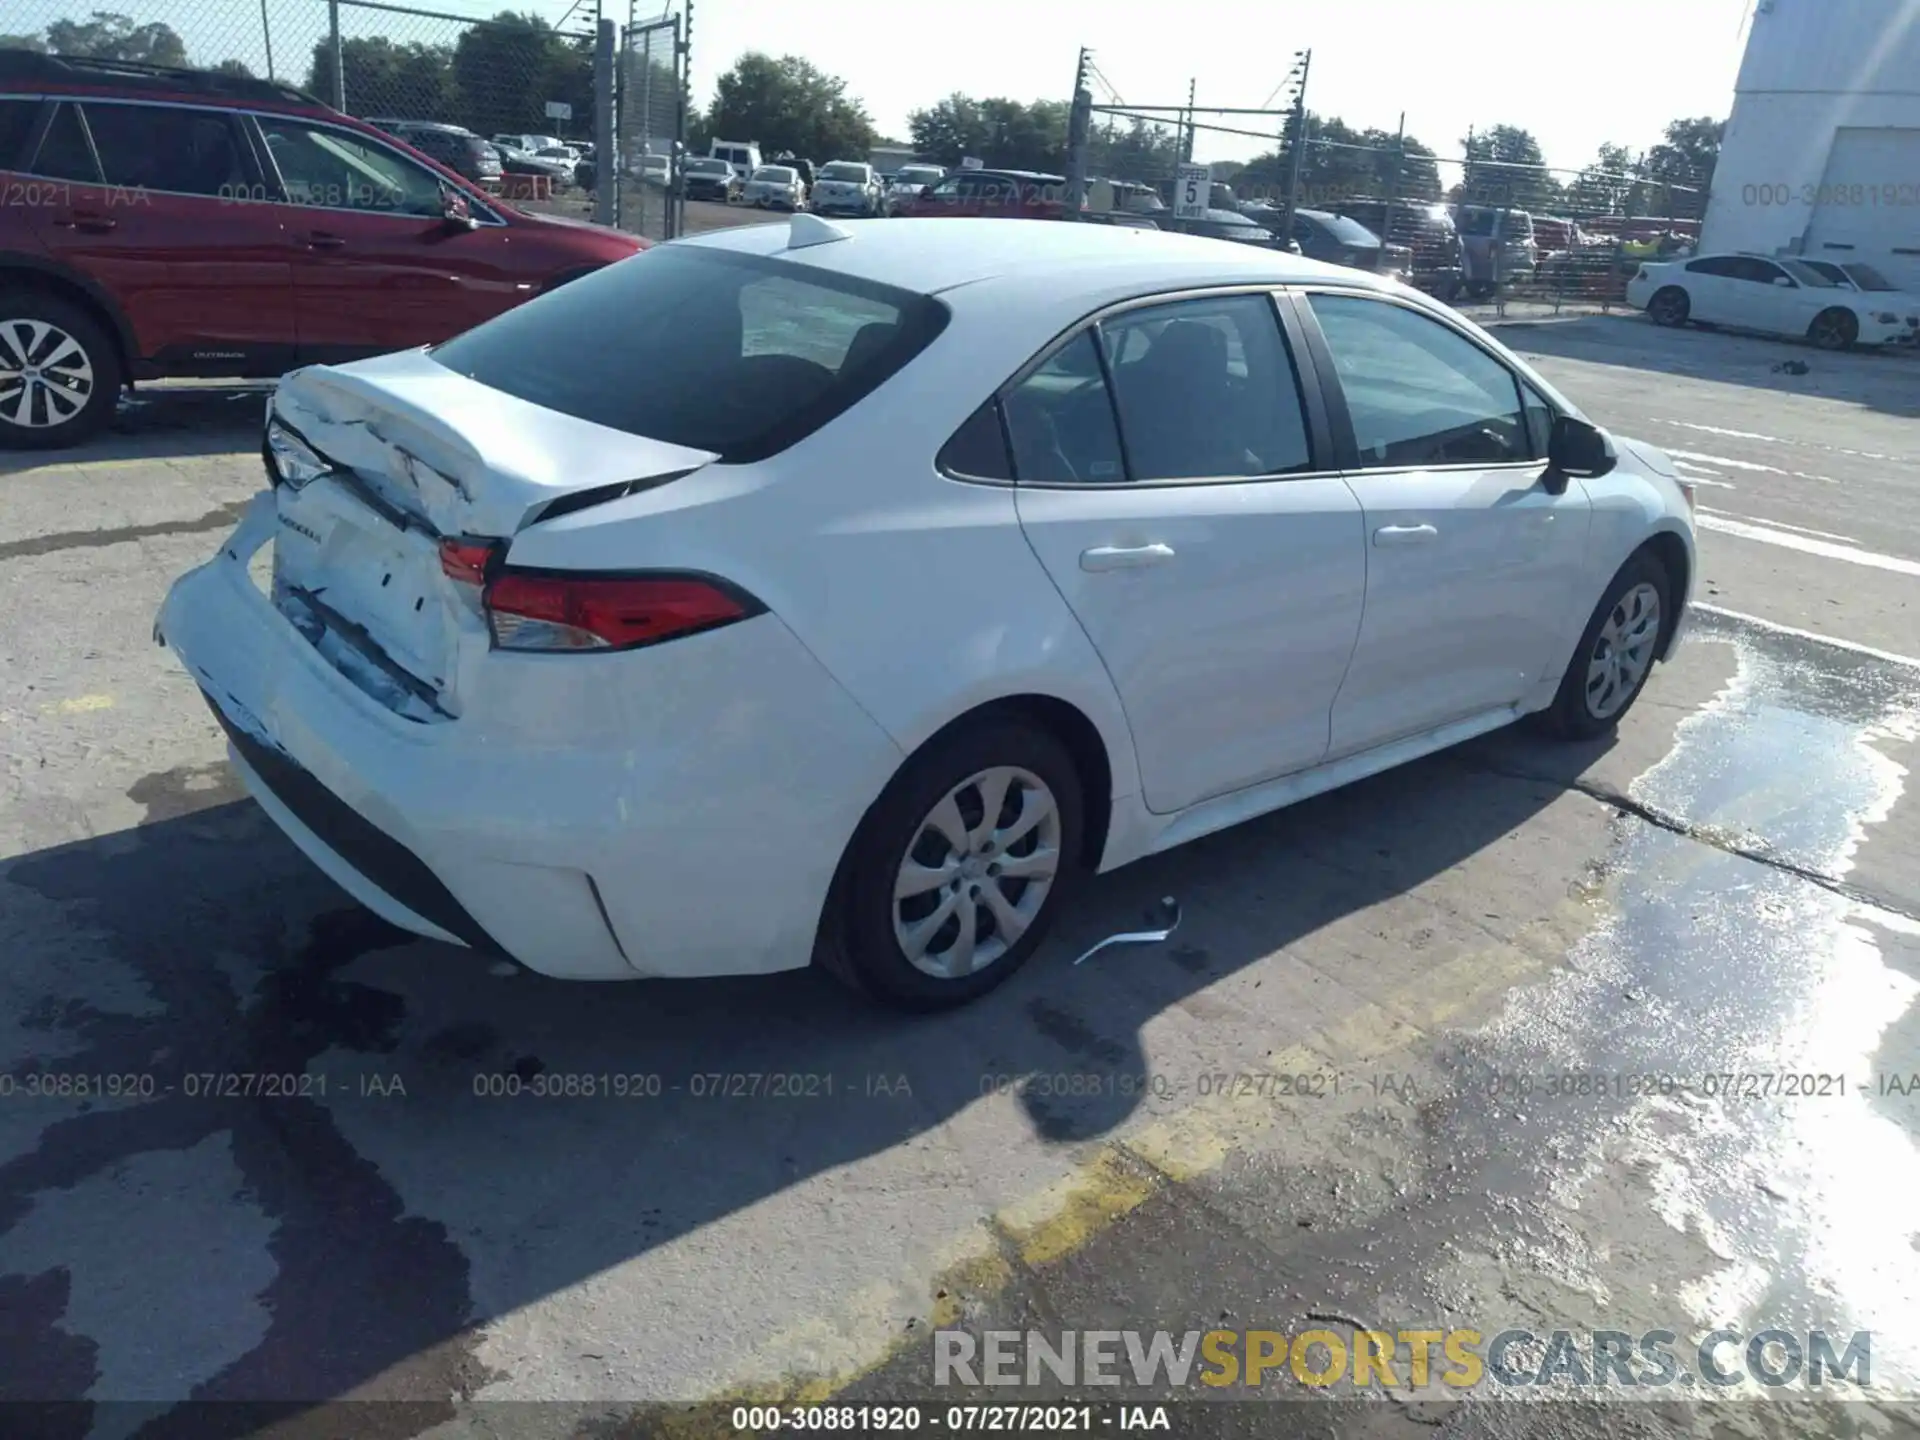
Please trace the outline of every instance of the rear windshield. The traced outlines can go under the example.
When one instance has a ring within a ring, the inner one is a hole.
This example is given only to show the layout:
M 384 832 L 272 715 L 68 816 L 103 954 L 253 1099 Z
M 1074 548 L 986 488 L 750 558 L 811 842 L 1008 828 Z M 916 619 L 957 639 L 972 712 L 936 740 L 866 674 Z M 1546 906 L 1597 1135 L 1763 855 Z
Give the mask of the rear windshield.
M 1321 218 L 1321 222 L 1342 244 L 1367 247 L 1377 246 L 1381 239 L 1370 229 L 1351 218 L 1341 215 L 1328 215 Z
M 920 185 L 937 183 L 945 177 L 942 171 L 931 167 L 923 168 L 905 167 L 896 176 L 896 183 L 906 183 Z
M 763 167 L 754 173 L 753 178 L 757 180 L 782 183 L 789 183 L 796 178 L 796 172 L 790 168 L 780 167 Z
M 509 311 L 429 351 L 436 363 L 473 380 L 536 405 L 624 432 L 718 453 L 723 461 L 746 462 L 767 458 L 804 438 L 862 398 L 919 354 L 944 329 L 949 311 L 931 297 L 784 261 L 693 246 L 661 246 L 598 271 Z
M 868 177 L 865 167 L 857 164 L 845 163 L 828 163 L 819 173 L 821 178 L 826 180 L 864 182 Z
M 687 167 L 689 173 L 711 174 L 730 173 L 731 168 L 724 160 L 710 159 L 691 161 Z

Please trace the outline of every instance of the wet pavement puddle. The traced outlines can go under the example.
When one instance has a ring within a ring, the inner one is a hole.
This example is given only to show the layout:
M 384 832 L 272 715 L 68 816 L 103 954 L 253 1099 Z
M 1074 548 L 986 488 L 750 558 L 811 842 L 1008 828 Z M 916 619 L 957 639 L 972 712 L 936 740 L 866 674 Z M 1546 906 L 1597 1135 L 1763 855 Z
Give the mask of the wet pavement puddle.
M 1467 1190 L 1494 1204 L 1499 1240 L 1473 1243 L 1587 1292 L 1615 1328 L 1827 1330 L 1839 1349 L 1855 1330 L 1871 1331 L 1873 1388 L 1911 1394 L 1920 1386 L 1920 1205 L 1920 1093 L 1902 1093 L 1920 1064 L 1920 923 L 1809 882 L 1795 868 L 1844 882 L 1859 848 L 1901 796 L 1908 777 L 1874 742 L 1912 738 L 1920 708 L 1920 673 L 1710 621 L 1694 641 L 1730 640 L 1739 669 L 1719 696 L 1683 721 L 1670 754 L 1633 784 L 1630 800 L 1684 821 L 1705 840 L 1621 817 L 1622 838 L 1610 864 L 1610 917 L 1569 956 L 1570 972 L 1514 996 L 1501 1016 L 1445 1056 L 1459 1101 L 1436 1116 Z M 1779 858 L 1778 868 L 1712 842 L 1722 836 Z

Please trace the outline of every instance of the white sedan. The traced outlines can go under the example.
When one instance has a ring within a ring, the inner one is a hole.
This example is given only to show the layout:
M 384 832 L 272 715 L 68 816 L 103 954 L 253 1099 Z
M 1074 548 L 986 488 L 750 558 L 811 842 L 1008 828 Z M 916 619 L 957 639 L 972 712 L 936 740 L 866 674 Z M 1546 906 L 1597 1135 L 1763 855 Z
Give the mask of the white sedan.
M 392 923 L 558 976 L 591 979 L 771 972 L 814 964 L 893 1004 L 934 1008 L 980 995 L 1027 959 L 1077 881 L 1536 714 L 1563 737 L 1607 733 L 1677 642 L 1696 571 L 1691 493 L 1659 450 L 1607 434 L 1488 333 L 1399 283 L 1274 252 L 1152 230 L 998 220 L 831 223 L 806 215 L 653 247 L 433 347 L 289 374 L 269 407 L 265 487 L 212 559 L 175 583 L 156 623 L 226 729 L 237 773 L 270 816 L 329 876 Z
M 754 170 L 744 184 L 741 197 L 743 202 L 762 208 L 775 208 L 798 211 L 805 205 L 806 188 L 797 170 L 788 166 L 768 165 Z
M 1795 259 L 1744 254 L 1716 254 L 1669 262 L 1642 264 L 1627 286 L 1627 303 L 1644 310 L 1659 325 L 1677 327 L 1691 323 L 1805 338 L 1824 350 L 1844 350 L 1856 345 L 1911 344 L 1920 316 L 1910 313 L 1912 307 L 1838 284 L 1816 268 Z
M 872 166 L 863 162 L 834 161 L 821 168 L 809 196 L 810 208 L 817 214 L 837 214 L 869 218 L 881 216 L 885 210 L 883 188 Z

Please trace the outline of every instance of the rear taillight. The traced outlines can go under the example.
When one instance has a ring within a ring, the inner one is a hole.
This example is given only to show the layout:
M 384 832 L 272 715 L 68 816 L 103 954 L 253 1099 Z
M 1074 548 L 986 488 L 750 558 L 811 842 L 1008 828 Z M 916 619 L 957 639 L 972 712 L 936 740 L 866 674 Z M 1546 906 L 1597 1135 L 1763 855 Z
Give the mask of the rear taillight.
M 478 586 L 484 584 L 489 566 L 498 551 L 497 542 L 462 538 L 447 538 L 440 541 L 440 559 L 443 573 L 450 579 L 463 584 Z
M 723 626 L 765 611 L 756 600 L 724 582 L 703 576 L 661 573 L 619 576 L 594 576 L 506 569 L 491 578 L 483 598 L 497 649 L 542 652 L 621 650 L 649 645 Z

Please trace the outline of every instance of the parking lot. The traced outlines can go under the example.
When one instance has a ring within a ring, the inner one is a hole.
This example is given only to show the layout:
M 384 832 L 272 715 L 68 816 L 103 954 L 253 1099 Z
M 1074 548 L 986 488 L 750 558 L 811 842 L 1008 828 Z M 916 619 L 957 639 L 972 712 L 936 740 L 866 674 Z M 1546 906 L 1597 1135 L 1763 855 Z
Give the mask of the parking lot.
M 89 1403 L 13 1412 L 12 1435 L 252 1434 L 263 1411 L 166 1408 L 170 1400 L 387 1401 L 376 1410 L 288 1413 L 283 1434 L 671 1434 L 679 1405 L 718 1397 L 879 1399 L 928 1391 L 931 1328 L 1429 1327 L 1872 1332 L 1872 1382 L 1784 1400 L 1739 1385 L 1702 1402 L 1556 1413 L 1553 1434 L 1915 1434 L 1920 1353 L 1920 1011 L 1920 659 L 1920 391 L 1912 358 L 1841 354 L 1613 316 L 1506 325 L 1499 333 L 1604 424 L 1668 449 L 1699 487 L 1702 569 L 1692 634 L 1611 742 L 1569 749 L 1509 730 L 1098 879 L 1030 967 L 975 1007 L 911 1021 L 866 1006 L 811 971 L 755 981 L 566 985 L 401 934 L 346 899 L 241 794 L 196 686 L 151 635 L 167 584 L 210 553 L 258 486 L 263 387 L 155 386 L 84 452 L 0 458 L 0 715 L 7 737 L 0 823 L 0 1221 L 0 1399 Z M 1528 1433 L 1505 1406 L 1465 1409 L 1402 1381 L 1388 1403 L 1215 1414 L 1220 1428 L 1359 1436 Z M 620 1098 L 537 1097 L 514 1081 L 564 1074 L 631 1077 Z M 1074 958 L 1104 935 L 1138 929 L 1166 896 L 1182 916 L 1169 941 Z M 305 1076 L 293 1095 L 211 1096 L 197 1075 Z M 105 1096 L 28 1092 L 29 1075 L 120 1077 Z M 1827 1076 L 1813 1094 L 1786 1093 L 1777 1076 Z M 1597 1083 L 1551 1094 L 1549 1076 Z

